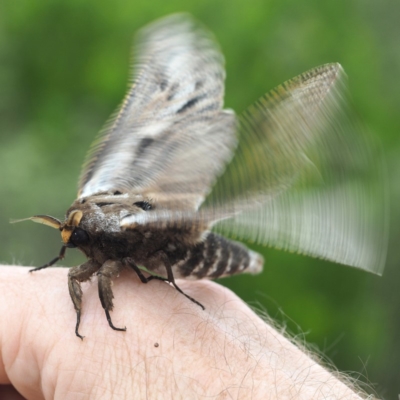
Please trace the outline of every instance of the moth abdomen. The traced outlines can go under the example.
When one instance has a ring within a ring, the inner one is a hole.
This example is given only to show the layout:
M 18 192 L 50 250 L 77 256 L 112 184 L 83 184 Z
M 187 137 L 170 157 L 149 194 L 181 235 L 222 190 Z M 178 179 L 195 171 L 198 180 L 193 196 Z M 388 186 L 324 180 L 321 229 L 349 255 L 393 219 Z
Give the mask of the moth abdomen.
M 232 241 L 213 233 L 209 233 L 204 240 L 189 250 L 184 260 L 177 263 L 173 267 L 177 275 L 188 279 L 217 278 L 245 272 L 250 273 L 257 273 L 261 272 L 263 264 L 263 257 L 257 253 L 250 250 L 239 242 Z

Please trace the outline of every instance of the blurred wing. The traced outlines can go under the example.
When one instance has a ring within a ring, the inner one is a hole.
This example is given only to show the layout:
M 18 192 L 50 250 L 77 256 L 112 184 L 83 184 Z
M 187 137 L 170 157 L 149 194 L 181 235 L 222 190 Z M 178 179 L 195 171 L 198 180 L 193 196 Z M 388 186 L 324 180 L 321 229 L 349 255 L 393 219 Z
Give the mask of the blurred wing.
M 339 64 L 331 64 L 316 68 L 287 82 L 271 92 L 252 107 L 241 119 L 239 144 L 235 156 L 215 185 L 199 212 L 167 211 L 150 212 L 139 217 L 130 216 L 122 220 L 121 225 L 128 230 L 139 224 L 150 224 L 160 227 L 171 226 L 198 227 L 202 228 L 214 226 L 214 230 L 238 238 L 309 255 L 360 268 L 376 273 L 382 273 L 386 256 L 388 227 L 386 173 L 380 147 L 351 114 L 344 100 L 344 74 Z
M 343 79 L 343 70 L 339 64 L 328 64 L 316 68 L 288 81 L 274 89 L 249 108 L 240 118 L 239 144 L 234 158 L 216 184 L 206 202 L 205 206 L 226 205 L 234 202 L 237 209 L 239 200 L 246 207 L 273 197 L 290 187 L 302 176 L 314 178 L 318 172 L 314 160 L 310 159 L 309 152 L 315 150 L 319 154 L 318 144 L 327 126 L 333 123 L 331 120 L 339 95 L 338 87 Z
M 280 86 L 258 102 L 242 117 L 239 146 L 235 157 L 215 186 L 205 205 L 205 209 L 222 209 L 222 216 L 233 210 L 233 218 L 221 220 L 214 229 L 236 237 L 361 268 L 378 274 L 382 273 L 386 256 L 388 227 L 386 178 L 383 157 L 379 146 L 351 114 L 344 100 L 344 74 L 339 64 L 328 64 L 314 69 Z
M 78 197 L 84 197 L 110 190 L 139 192 L 156 200 L 175 197 L 186 199 L 181 203 L 192 209 L 196 209 L 204 199 L 215 179 L 230 159 L 236 143 L 235 133 L 236 121 L 233 112 L 222 111 L 225 75 L 222 55 L 210 34 L 203 29 L 186 15 L 177 14 L 153 23 L 140 32 L 136 47 L 137 51 L 133 82 L 121 108 L 89 152 L 81 177 Z

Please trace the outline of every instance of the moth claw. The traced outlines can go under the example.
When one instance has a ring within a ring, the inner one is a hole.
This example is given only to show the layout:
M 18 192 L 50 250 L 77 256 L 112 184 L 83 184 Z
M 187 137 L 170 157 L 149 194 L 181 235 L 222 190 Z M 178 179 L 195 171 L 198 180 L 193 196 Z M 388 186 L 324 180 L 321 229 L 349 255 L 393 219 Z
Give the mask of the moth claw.
M 76 336 L 82 340 L 83 340 L 84 336 L 80 335 L 78 331 L 79 330 L 80 320 L 81 313 L 80 310 L 76 310 L 77 315 L 77 319 L 75 331 Z
M 126 331 L 127 329 L 126 327 L 122 328 L 115 327 L 114 325 L 110 324 L 110 326 L 113 330 L 120 331 Z
M 111 317 L 108 310 L 105 310 L 106 315 L 107 319 L 108 322 L 110 327 L 114 330 L 119 331 L 126 331 L 127 329 L 126 327 L 122 328 L 119 328 L 113 325 L 111 318 Z
M 112 329 L 118 331 L 126 331 L 127 329 L 126 327 L 122 328 L 115 327 L 109 320 L 109 324 Z

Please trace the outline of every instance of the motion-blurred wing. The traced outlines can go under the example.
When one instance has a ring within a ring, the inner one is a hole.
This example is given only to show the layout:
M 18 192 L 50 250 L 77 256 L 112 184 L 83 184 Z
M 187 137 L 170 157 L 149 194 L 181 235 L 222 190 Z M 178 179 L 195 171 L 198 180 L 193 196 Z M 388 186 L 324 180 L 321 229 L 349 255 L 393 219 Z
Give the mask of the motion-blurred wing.
M 239 238 L 313 256 L 364 269 L 376 273 L 382 273 L 386 256 L 388 227 L 386 177 L 382 154 L 379 146 L 349 112 L 344 100 L 344 74 L 339 64 L 331 64 L 316 68 L 276 88 L 252 107 L 241 119 L 239 144 L 234 157 L 198 212 L 174 211 L 161 210 L 136 217 L 130 216 L 122 220 L 121 225 L 127 229 L 133 228 L 138 224 L 150 224 L 160 228 L 168 226 L 201 227 L 205 228 L 214 225 L 214 230 Z
M 213 189 L 204 206 L 206 210 L 220 209 L 233 212 L 234 218 L 223 219 L 214 229 L 236 237 L 365 269 L 377 273 L 382 273 L 386 256 L 388 224 L 387 203 L 383 157 L 379 147 L 360 124 L 351 115 L 343 99 L 345 93 L 343 85 L 344 74 L 339 64 L 329 64 L 314 69 L 278 87 L 252 107 L 242 118 L 239 145 L 234 158 Z
M 133 83 L 119 111 L 89 152 L 79 185 L 79 197 L 85 197 L 101 192 L 114 190 L 139 192 L 156 200 L 171 199 L 175 196 L 179 199 L 185 199 L 180 204 L 194 210 L 201 204 L 214 181 L 231 157 L 236 141 L 235 135 L 236 121 L 233 112 L 222 111 L 225 73 L 223 57 L 210 34 L 185 15 L 180 14 L 168 17 L 150 25 L 140 32 L 136 48 L 137 52 Z

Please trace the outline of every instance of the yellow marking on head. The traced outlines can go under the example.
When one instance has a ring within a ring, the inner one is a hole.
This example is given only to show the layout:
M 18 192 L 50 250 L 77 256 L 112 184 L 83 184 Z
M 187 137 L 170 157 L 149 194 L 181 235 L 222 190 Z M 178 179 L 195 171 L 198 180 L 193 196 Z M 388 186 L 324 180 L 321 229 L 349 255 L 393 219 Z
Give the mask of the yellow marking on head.
M 75 227 L 79 226 L 79 224 L 81 220 L 83 215 L 82 211 L 76 210 L 74 210 L 69 214 L 66 222 L 63 226 L 61 233 L 62 239 L 64 243 L 64 244 L 68 244 L 69 241 L 73 231 L 74 231 Z
M 69 215 L 66 224 L 67 226 L 71 226 L 75 227 L 78 226 L 81 220 L 83 215 L 82 211 L 76 210 L 74 211 L 72 211 Z
M 74 227 L 69 226 L 65 226 L 61 232 L 62 239 L 65 245 L 66 244 L 69 242 L 71 236 L 74 229 Z

